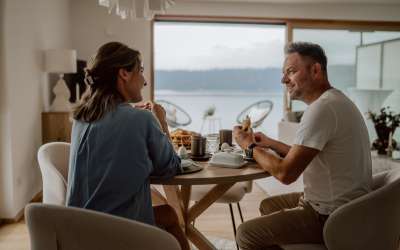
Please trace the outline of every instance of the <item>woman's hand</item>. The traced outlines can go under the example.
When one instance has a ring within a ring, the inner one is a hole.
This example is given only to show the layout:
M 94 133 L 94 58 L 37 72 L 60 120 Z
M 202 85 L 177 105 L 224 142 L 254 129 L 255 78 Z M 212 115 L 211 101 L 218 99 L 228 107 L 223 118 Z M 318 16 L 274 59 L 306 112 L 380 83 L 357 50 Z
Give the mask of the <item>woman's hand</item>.
M 151 111 L 152 105 L 152 103 L 151 102 L 147 102 L 145 103 L 135 104 L 134 106 L 135 108 L 144 109 Z
M 153 114 L 157 119 L 162 130 L 168 135 L 169 135 L 168 124 L 167 126 L 166 117 L 166 112 L 162 106 L 156 103 L 148 102 L 146 102 L 144 103 L 132 105 L 133 106 L 136 108 L 148 110 L 152 112 Z
M 151 111 L 156 117 L 161 124 L 165 122 L 166 120 L 166 112 L 162 106 L 156 103 L 148 102 L 144 102 L 146 103 L 135 104 L 134 106 L 135 108 L 144 109 Z
M 156 103 L 152 103 L 151 108 L 151 112 L 155 115 L 159 122 L 162 130 L 169 136 L 168 123 L 167 125 L 166 118 L 166 112 L 164 108 L 160 105 Z
M 151 110 L 153 113 L 157 118 L 160 122 L 162 125 L 162 123 L 166 123 L 166 112 L 164 108 L 160 105 L 156 103 L 152 103 Z

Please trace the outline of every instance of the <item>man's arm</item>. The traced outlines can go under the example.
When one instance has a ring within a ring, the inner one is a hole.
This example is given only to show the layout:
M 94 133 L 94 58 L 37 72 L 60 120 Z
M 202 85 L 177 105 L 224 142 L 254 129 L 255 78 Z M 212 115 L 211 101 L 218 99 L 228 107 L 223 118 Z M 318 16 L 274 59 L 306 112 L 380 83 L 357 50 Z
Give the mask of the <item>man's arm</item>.
M 265 170 L 280 181 L 285 184 L 290 184 L 297 180 L 298 178 L 303 172 L 308 165 L 319 152 L 319 150 L 299 145 L 293 145 L 290 149 L 284 158 L 280 158 L 268 152 L 260 147 L 255 147 L 253 150 L 253 156 L 257 163 Z
M 254 136 L 256 143 L 262 147 L 266 147 L 271 149 L 283 157 L 286 156 L 291 148 L 292 147 L 284 143 L 273 139 L 260 132 L 256 132 L 258 133 L 254 133 Z
M 267 151 L 263 148 L 258 146 L 253 149 L 253 156 L 257 163 L 265 170 L 280 181 L 285 184 L 289 184 L 297 180 L 302 173 L 315 156 L 319 153 L 319 150 L 312 148 L 304 146 L 298 145 L 293 145 L 288 151 L 284 158 L 278 157 L 271 153 Z M 236 142 L 242 147 L 240 148 L 246 149 L 249 145 L 255 141 L 251 132 L 249 133 L 242 131 L 240 127 L 234 127 L 234 135 Z

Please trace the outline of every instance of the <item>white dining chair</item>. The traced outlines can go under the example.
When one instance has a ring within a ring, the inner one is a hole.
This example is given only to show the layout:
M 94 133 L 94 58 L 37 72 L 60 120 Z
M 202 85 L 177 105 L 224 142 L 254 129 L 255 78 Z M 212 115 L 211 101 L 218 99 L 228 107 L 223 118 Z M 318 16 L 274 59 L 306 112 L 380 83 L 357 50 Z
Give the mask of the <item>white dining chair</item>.
M 340 207 L 331 214 L 325 224 L 323 233 L 325 245 L 305 244 L 296 244 L 280 246 L 285 250 L 362 250 L 375 250 L 379 249 L 392 250 L 398 250 L 399 246 L 400 232 L 400 169 L 395 169 L 374 175 L 373 180 L 373 192 L 358 198 Z
M 235 184 L 214 203 L 228 204 L 232 223 L 233 232 L 236 239 L 236 226 L 235 217 L 233 212 L 233 208 L 232 204 L 236 203 L 240 218 L 242 223 L 244 222 L 242 211 L 240 206 L 240 202 L 243 198 L 246 193 L 250 193 L 252 190 L 253 181 L 248 181 L 244 182 L 240 182 Z M 193 185 L 191 192 L 190 200 L 196 202 L 205 196 L 215 185 Z
M 31 203 L 25 207 L 25 216 L 31 242 L 31 250 L 57 250 L 61 249 L 66 250 L 108 250 L 112 249 L 121 250 L 142 250 L 146 249 L 159 250 L 181 250 L 180 246 L 178 242 L 171 234 L 156 227 L 131 220 L 91 210 L 78 208 L 36 203 Z
M 43 188 L 43 203 L 46 203 L 60 205 L 65 205 L 67 187 L 68 177 L 68 170 L 69 158 L 70 144 L 63 142 L 52 142 L 43 145 L 39 148 L 37 157 L 42 176 Z

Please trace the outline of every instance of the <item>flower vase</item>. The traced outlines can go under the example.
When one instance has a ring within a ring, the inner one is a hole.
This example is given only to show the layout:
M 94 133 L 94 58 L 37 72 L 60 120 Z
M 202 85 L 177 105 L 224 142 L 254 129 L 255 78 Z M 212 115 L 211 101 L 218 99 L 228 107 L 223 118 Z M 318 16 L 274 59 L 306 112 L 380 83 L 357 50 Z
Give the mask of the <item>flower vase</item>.
M 389 137 L 390 133 L 394 134 L 395 130 L 390 127 L 385 126 L 387 125 L 377 124 L 379 125 L 375 125 L 376 135 L 377 133 L 378 138 L 373 141 L 372 147 L 377 150 L 378 154 L 382 155 L 386 155 L 387 154 L 387 150 L 389 143 Z M 395 140 L 393 138 L 392 140 L 392 147 L 396 149 L 397 144 Z

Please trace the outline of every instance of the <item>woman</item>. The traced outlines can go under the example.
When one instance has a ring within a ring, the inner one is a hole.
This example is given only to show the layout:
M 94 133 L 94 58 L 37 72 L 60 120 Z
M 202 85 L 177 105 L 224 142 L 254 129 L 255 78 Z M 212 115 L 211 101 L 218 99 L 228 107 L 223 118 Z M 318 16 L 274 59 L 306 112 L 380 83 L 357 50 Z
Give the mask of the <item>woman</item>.
M 189 249 L 188 244 L 177 222 L 177 217 L 172 208 L 166 205 L 154 208 L 155 220 L 152 207 L 149 177 L 169 178 L 175 175 L 180 169 L 180 159 L 176 154 L 170 142 L 168 128 L 165 118 L 165 112 L 162 107 L 156 104 L 148 104 L 137 108 L 131 104 L 142 101 L 141 90 L 146 84 L 143 74 L 143 68 L 139 52 L 117 42 L 111 42 L 100 47 L 91 67 L 86 70 L 86 80 L 88 88 L 77 107 L 73 111 L 74 122 L 72 132 L 68 184 L 67 205 L 95 210 L 151 224 L 162 223 L 164 228 L 174 234 L 180 242 L 182 249 Z M 163 221 L 156 218 L 169 218 Z

